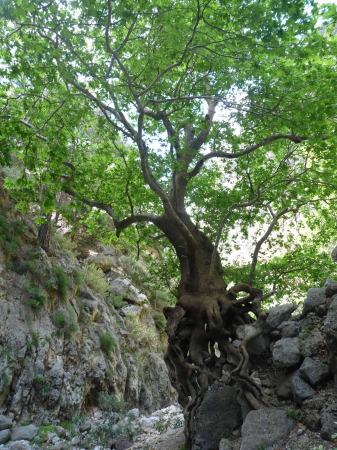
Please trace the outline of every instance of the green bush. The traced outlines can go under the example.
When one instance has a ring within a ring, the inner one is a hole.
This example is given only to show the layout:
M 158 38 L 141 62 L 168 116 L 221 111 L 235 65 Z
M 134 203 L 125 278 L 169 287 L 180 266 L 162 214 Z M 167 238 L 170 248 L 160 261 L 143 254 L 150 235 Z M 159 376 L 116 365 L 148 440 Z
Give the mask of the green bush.
M 108 298 L 110 298 L 111 302 L 112 303 L 114 307 L 118 309 L 122 307 L 123 305 L 124 300 L 122 295 L 112 295 Z
M 95 292 L 100 294 L 104 298 L 106 298 L 109 291 L 110 287 L 108 283 L 102 270 L 98 268 L 93 264 L 85 264 L 83 271 L 83 277 L 86 284 Z
M 32 307 L 34 309 L 39 309 L 46 303 L 47 297 L 45 291 L 33 286 L 30 286 L 28 290 L 31 296 L 31 297 L 28 301 L 28 305 Z
M 158 312 L 154 312 L 153 317 L 156 327 L 158 330 L 160 334 L 165 334 L 166 320 L 166 319 L 163 313 Z
M 7 257 L 11 258 L 17 254 L 17 251 L 21 242 L 21 237 L 23 233 L 23 229 L 21 221 L 15 221 L 11 223 L 7 223 L 6 218 L 0 214 L 0 244 L 2 244 L 3 250 Z
M 81 287 L 83 283 L 83 271 L 78 269 L 74 271 L 74 282 L 76 287 Z
M 55 316 L 55 320 L 56 324 L 62 327 L 66 324 L 66 319 L 65 315 L 62 311 L 58 311 Z
M 108 333 L 103 333 L 100 337 L 100 342 L 101 348 L 104 352 L 109 353 L 110 353 L 112 349 L 116 347 L 116 342 L 114 338 Z
M 54 275 L 55 273 L 57 283 L 58 291 L 62 301 L 66 301 L 67 300 L 68 292 L 68 278 L 64 271 L 62 267 L 57 267 L 55 268 L 54 269 Z

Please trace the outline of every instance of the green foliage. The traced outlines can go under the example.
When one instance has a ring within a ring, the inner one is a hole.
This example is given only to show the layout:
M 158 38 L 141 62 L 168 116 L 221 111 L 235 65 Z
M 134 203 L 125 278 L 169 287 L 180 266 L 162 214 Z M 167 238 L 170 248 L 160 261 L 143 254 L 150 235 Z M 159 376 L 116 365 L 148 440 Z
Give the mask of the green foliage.
M 55 320 L 56 324 L 62 327 L 66 324 L 66 317 L 63 311 L 58 311 L 55 316 Z
M 74 271 L 74 279 L 75 285 L 78 289 L 79 288 L 82 286 L 83 282 L 83 271 L 79 269 L 78 269 Z
M 163 335 L 165 334 L 166 320 L 166 319 L 163 313 L 155 312 L 154 311 L 153 317 L 155 324 L 160 334 Z
M 72 334 L 78 330 L 77 319 L 76 315 L 72 307 L 69 306 L 67 311 L 62 309 L 58 310 L 55 315 L 55 322 L 58 328 L 57 336 L 64 334 L 66 339 L 70 339 Z
M 145 347 L 150 349 L 154 347 L 158 348 L 158 341 L 156 333 L 152 329 L 148 328 L 141 324 L 138 317 L 132 314 L 125 316 L 124 321 L 125 321 L 126 329 L 129 331 L 132 338 L 133 339 L 139 342 L 139 344 Z
M 31 335 L 32 337 L 32 339 L 31 344 L 35 347 L 39 346 L 38 345 L 39 336 L 39 332 L 33 331 Z
M 19 247 L 21 243 L 21 239 L 23 232 L 23 227 L 20 221 L 7 222 L 5 217 L 0 213 L 0 244 L 7 258 L 13 258 L 17 254 Z
M 108 333 L 104 333 L 100 335 L 100 342 L 101 348 L 104 352 L 108 354 L 109 353 L 116 347 L 116 342 L 114 338 Z
M 67 300 L 68 292 L 68 278 L 64 271 L 62 267 L 57 267 L 55 268 L 54 269 L 54 273 L 56 277 L 57 284 L 58 290 L 61 300 L 65 302 Z
M 57 242 L 60 246 L 62 250 L 69 258 L 75 262 L 77 262 L 77 247 L 76 243 L 71 241 L 71 240 L 59 233 L 55 232 L 53 236 L 54 241 Z
M 83 279 L 86 284 L 95 292 L 101 295 L 105 298 L 107 297 L 110 287 L 106 279 L 104 274 L 101 269 L 97 268 L 94 264 L 85 264 L 83 271 Z
M 288 410 L 287 412 L 287 416 L 295 420 L 295 421 L 299 421 L 299 416 L 297 411 L 293 410 Z
M 101 409 L 105 414 L 110 413 L 116 412 L 118 413 L 125 414 L 127 410 L 128 410 L 130 406 L 129 405 L 126 401 L 122 399 L 120 400 L 115 397 L 110 395 L 107 393 L 103 391 L 102 390 L 99 394 L 98 399 L 98 404 Z
M 280 300 L 294 295 L 298 301 L 308 285 L 316 285 L 336 270 L 328 261 L 326 249 L 337 239 L 334 214 L 336 195 L 334 179 L 337 170 L 335 121 L 336 113 L 335 90 L 337 75 L 334 69 L 337 47 L 334 35 L 335 6 L 318 7 L 306 1 L 280 2 L 262 0 L 201 2 L 198 9 L 194 0 L 185 0 L 173 5 L 169 0 L 149 1 L 136 8 L 128 8 L 120 1 L 110 10 L 106 1 L 94 6 L 83 0 L 64 0 L 60 9 L 53 1 L 43 6 L 34 0 L 4 1 L 0 11 L 0 65 L 1 69 L 0 90 L 0 164 L 9 163 L 13 153 L 19 168 L 6 182 L 21 209 L 28 211 L 28 199 L 46 213 L 54 210 L 57 192 L 64 191 L 73 198 L 59 207 L 59 211 L 75 228 L 85 223 L 91 232 L 106 241 L 115 242 L 111 234 L 113 216 L 118 234 L 123 232 L 123 249 L 137 244 L 137 253 L 148 251 L 149 244 L 158 250 L 157 258 L 148 274 L 131 261 L 124 263 L 154 299 L 154 272 L 171 294 L 175 295 L 179 268 L 172 255 L 180 246 L 169 233 L 167 223 L 157 222 L 165 210 L 165 222 L 172 209 L 191 216 L 192 222 L 214 242 L 219 237 L 227 284 L 250 278 L 254 249 L 260 249 L 253 283 Z M 9 232 L 0 220 L 0 239 L 9 243 L 4 250 L 10 259 L 21 243 L 7 237 Z M 75 260 L 74 243 L 55 234 L 71 257 Z M 266 241 L 258 247 L 274 217 L 281 217 Z M 110 65 L 106 57 L 118 49 L 118 57 Z M 325 24 L 323 33 L 316 23 Z M 217 107 L 213 118 L 212 105 Z M 194 228 L 187 218 L 188 228 Z
M 155 429 L 161 434 L 162 434 L 166 433 L 169 428 L 174 429 L 180 428 L 184 426 L 184 422 L 178 417 L 172 417 L 166 418 L 162 416 L 161 416 L 155 425 Z
M 34 309 L 38 310 L 42 308 L 42 306 L 46 303 L 47 299 L 47 295 L 45 291 L 33 286 L 29 286 L 28 290 L 30 295 L 30 298 L 27 303 L 30 306 Z
M 119 295 L 110 295 L 109 298 L 110 299 L 112 304 L 116 309 L 120 309 L 123 305 L 124 301 L 123 296 Z
M 34 382 L 38 383 L 41 384 L 39 383 L 44 383 L 45 381 L 45 376 L 38 374 L 40 375 L 36 375 L 34 378 Z
M 56 425 L 43 425 L 39 427 L 38 434 L 38 435 L 42 442 L 43 441 L 48 437 L 48 433 L 55 433 L 55 431 Z

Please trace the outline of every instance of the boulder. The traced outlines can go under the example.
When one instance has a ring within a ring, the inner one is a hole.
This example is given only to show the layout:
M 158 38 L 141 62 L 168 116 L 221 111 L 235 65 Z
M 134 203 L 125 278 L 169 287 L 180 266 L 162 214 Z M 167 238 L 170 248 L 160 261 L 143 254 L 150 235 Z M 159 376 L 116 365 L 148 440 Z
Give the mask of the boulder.
M 12 419 L 6 416 L 2 415 L 0 415 L 0 431 L 3 430 L 7 429 L 12 428 L 13 424 Z
M 108 272 L 115 264 L 115 259 L 112 257 L 108 255 L 100 253 L 96 254 L 98 255 L 93 255 L 88 257 L 85 261 L 85 262 L 89 264 L 93 264 L 104 272 Z
M 302 404 L 304 400 L 305 400 L 311 397 L 315 394 L 315 392 L 309 384 L 299 376 L 297 375 L 292 378 L 292 383 L 293 395 L 297 403 Z
M 300 418 L 301 422 L 311 430 L 315 431 L 321 429 L 321 414 L 320 412 L 325 402 L 325 397 L 316 396 L 306 400 L 302 403 L 301 407 Z
M 327 364 L 322 363 L 318 361 L 315 361 L 309 357 L 306 357 L 301 366 L 299 370 L 299 376 L 310 383 L 313 386 L 317 385 L 325 379 L 329 374 L 329 368 Z
M 292 373 L 284 376 L 279 380 L 276 387 L 277 395 L 282 398 L 287 399 L 292 399 L 293 397 L 292 380 L 294 376 L 298 375 L 298 371 L 296 371 Z
M 32 448 L 29 443 L 25 440 L 21 440 L 21 441 L 12 442 L 8 445 L 7 449 L 10 450 L 31 450 Z
M 308 291 L 307 296 L 304 302 L 303 307 L 303 316 L 307 315 L 310 311 L 312 311 L 319 305 L 326 302 L 325 287 L 321 288 L 310 288 Z
M 333 297 L 336 293 L 337 295 L 337 282 L 333 280 L 328 278 L 325 283 L 324 288 L 325 286 L 325 293 L 326 297 Z
M 263 333 L 267 334 L 278 327 L 283 322 L 289 319 L 292 313 L 297 309 L 297 305 L 294 303 L 288 304 L 277 306 L 272 308 L 267 311 L 268 315 L 266 322 L 263 329 Z
M 334 262 L 337 262 L 337 245 L 333 250 L 331 254 L 331 257 Z
M 248 415 L 242 427 L 242 440 L 240 450 L 256 450 L 259 448 L 264 448 L 264 450 L 271 450 L 276 448 L 288 435 L 291 430 L 295 425 L 294 421 L 282 410 L 266 408 L 262 408 L 262 409 L 251 411 Z
M 322 439 L 328 440 L 329 441 L 333 440 L 332 435 L 336 433 L 337 433 L 337 403 L 332 403 L 324 407 L 321 413 L 321 423 L 322 421 L 321 435 Z
M 224 438 L 222 439 L 221 440 L 219 444 L 219 450 L 231 450 L 231 448 L 232 448 L 229 440 Z
M 337 295 L 334 295 L 331 302 L 326 319 L 324 323 L 324 332 L 323 330 L 324 337 L 330 350 L 337 352 Z
M 284 338 L 276 342 L 273 351 L 273 358 L 275 362 L 281 367 L 292 367 L 296 365 L 300 361 L 299 340 L 298 336 L 293 338 Z
M 9 441 L 10 439 L 11 433 L 10 429 L 5 429 L 1 431 L 0 432 L 0 445 L 5 443 Z
M 14 428 L 11 429 L 11 440 L 14 441 L 24 440 L 29 441 L 33 440 L 36 436 L 38 432 L 38 427 L 34 426 L 36 425 L 30 424 L 32 425 L 18 427 Z
M 261 355 L 269 346 L 270 340 L 268 335 L 261 334 L 249 343 L 247 347 L 248 352 L 257 355 Z M 241 341 L 256 333 L 256 328 L 252 325 L 240 325 L 236 331 L 237 336 Z
M 207 391 L 201 404 L 196 413 L 192 438 L 192 450 L 209 450 L 218 449 L 219 443 L 222 438 L 227 438 L 231 436 L 234 429 L 242 424 L 241 409 L 237 401 L 237 393 L 234 388 L 227 386 L 222 387 L 214 386 L 208 391 Z
M 122 278 L 117 278 L 110 283 L 110 292 L 114 295 L 120 295 L 129 301 L 137 304 L 141 304 L 147 301 L 146 295 L 140 293 L 136 288 L 132 285 L 130 280 Z
M 289 338 L 298 336 L 299 332 L 299 327 L 297 323 L 293 321 L 284 321 L 278 328 L 278 330 L 281 330 L 282 338 Z
M 301 356 L 304 358 L 312 356 L 317 354 L 319 350 L 324 344 L 324 339 L 320 331 L 317 330 L 315 331 L 310 332 L 310 334 L 302 338 L 300 335 L 300 342 L 299 347 Z

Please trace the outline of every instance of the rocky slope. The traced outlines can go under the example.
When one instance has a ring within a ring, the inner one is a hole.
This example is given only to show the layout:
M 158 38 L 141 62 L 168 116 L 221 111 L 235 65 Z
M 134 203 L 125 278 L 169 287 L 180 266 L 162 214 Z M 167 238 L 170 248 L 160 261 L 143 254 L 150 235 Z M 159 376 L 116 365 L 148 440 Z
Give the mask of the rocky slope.
M 31 218 L 15 210 L 12 202 L 6 191 L 0 186 L 0 413 L 4 414 L 17 425 L 28 420 L 37 425 L 47 425 L 58 420 L 70 420 L 79 410 L 87 410 L 98 405 L 100 392 L 105 392 L 117 399 L 123 399 L 131 405 L 150 411 L 169 405 L 175 400 L 175 394 L 170 385 L 163 359 L 163 340 L 154 322 L 154 312 L 145 295 L 140 293 L 125 276 L 119 265 L 119 256 L 114 249 L 102 246 L 92 249 L 92 264 L 80 264 L 69 250 L 64 251 L 55 239 L 48 255 L 37 243 L 38 230 Z M 103 267 L 105 275 L 96 268 Z

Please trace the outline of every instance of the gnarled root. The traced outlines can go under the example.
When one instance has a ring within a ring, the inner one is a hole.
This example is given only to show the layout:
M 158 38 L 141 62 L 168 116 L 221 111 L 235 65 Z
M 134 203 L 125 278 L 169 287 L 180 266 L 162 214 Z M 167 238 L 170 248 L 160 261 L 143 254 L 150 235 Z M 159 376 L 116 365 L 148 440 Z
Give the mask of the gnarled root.
M 178 393 L 178 401 L 184 407 L 185 429 L 185 450 L 191 450 L 193 425 L 196 411 L 200 405 L 207 390 L 216 380 L 221 381 L 223 366 L 228 362 L 237 366 L 232 372 L 229 382 L 237 389 L 240 396 L 244 396 L 254 409 L 258 409 L 264 400 L 261 388 L 249 375 L 249 355 L 247 349 L 248 344 L 259 336 L 262 332 L 266 317 L 261 311 L 261 304 L 262 292 L 245 284 L 242 284 L 230 289 L 229 293 L 225 290 L 199 295 L 188 294 L 181 297 L 178 305 L 174 308 L 165 308 L 164 313 L 167 319 L 166 331 L 168 336 L 169 345 L 165 357 L 171 381 Z M 233 346 L 231 341 L 236 339 L 235 329 L 238 323 L 251 323 L 252 319 L 247 314 L 250 310 L 258 317 L 254 324 L 256 332 L 241 342 L 239 349 Z M 243 291 L 250 295 L 240 299 L 236 299 L 236 295 L 239 291 Z

